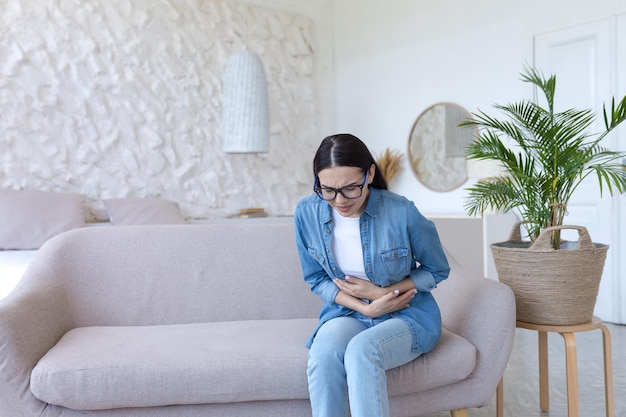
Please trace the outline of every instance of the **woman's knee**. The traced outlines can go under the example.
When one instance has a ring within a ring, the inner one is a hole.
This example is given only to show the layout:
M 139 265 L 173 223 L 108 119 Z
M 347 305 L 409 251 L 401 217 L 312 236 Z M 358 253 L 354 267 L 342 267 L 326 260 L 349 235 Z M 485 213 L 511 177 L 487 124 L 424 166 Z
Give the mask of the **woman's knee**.
M 362 326 L 357 320 L 347 317 L 341 317 L 326 322 L 319 330 L 309 351 L 309 366 L 316 363 L 323 362 L 333 362 L 338 361 L 343 362 L 346 349 L 351 340 L 363 330 Z
M 401 322 L 393 323 L 390 322 L 378 328 L 371 328 L 357 335 L 351 339 L 346 349 L 344 361 L 347 368 L 352 366 L 356 367 L 360 367 L 373 365 L 378 368 L 388 369 L 410 361 L 420 354 L 412 351 L 412 339 L 408 326 Z
M 362 367 L 371 365 L 380 366 L 382 362 L 381 352 L 377 347 L 376 343 L 369 338 L 363 337 L 359 334 L 352 339 L 348 344 L 345 351 L 344 364 L 347 370 L 353 367 L 357 369 Z
M 316 339 L 310 349 L 308 356 L 308 365 L 309 373 L 318 368 L 324 368 L 330 366 L 336 366 L 333 364 L 343 364 L 345 352 L 345 347 L 335 343 L 325 343 L 326 340 L 322 339 Z

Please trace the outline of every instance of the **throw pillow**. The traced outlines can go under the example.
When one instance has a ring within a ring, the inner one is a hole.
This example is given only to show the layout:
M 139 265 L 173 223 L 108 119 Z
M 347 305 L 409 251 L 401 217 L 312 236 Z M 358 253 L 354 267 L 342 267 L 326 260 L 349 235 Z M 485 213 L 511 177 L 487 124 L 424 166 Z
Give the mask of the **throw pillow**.
M 184 223 L 184 217 L 180 211 L 178 203 L 167 199 L 151 198 L 120 198 L 104 200 L 104 204 L 108 213 L 110 220 L 113 225 L 143 225 L 166 224 L 177 224 Z
M 0 250 L 27 250 L 38 249 L 46 240 L 65 231 L 84 226 L 85 222 L 84 199 L 83 194 L 30 190 L 18 190 L 2 189 L 0 193 Z

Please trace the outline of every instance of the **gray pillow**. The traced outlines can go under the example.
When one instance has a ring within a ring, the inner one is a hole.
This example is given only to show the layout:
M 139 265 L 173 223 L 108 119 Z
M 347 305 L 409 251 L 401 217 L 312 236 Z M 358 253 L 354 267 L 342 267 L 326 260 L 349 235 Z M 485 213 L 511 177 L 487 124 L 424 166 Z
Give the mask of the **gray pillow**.
M 28 250 L 37 249 L 48 239 L 65 231 L 84 226 L 85 222 L 84 195 L 76 193 L 66 193 L 30 190 L 15 190 L 1 189 L 0 194 L 0 250 Z
M 104 200 L 104 204 L 108 213 L 110 221 L 114 225 L 142 225 L 165 224 L 177 224 L 184 223 L 184 217 L 180 211 L 178 203 L 167 199 L 151 198 L 120 198 Z

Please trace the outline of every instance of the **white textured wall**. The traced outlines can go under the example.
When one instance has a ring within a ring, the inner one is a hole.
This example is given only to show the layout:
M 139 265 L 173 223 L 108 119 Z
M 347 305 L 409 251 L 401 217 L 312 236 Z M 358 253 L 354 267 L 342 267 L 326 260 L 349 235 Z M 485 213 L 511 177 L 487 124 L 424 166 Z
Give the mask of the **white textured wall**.
M 304 14 L 224 0 L 92 0 L 88 1 L 0 0 L 0 187 L 82 192 L 87 196 L 91 217 L 106 218 L 101 199 L 126 196 L 170 198 L 180 203 L 183 213 L 192 217 L 228 216 L 244 207 L 262 206 L 273 215 L 291 214 L 298 199 L 310 192 L 310 162 L 317 145 L 317 51 L 314 20 Z M 271 152 L 263 155 L 225 155 L 221 148 L 221 98 L 222 76 L 229 55 L 245 45 L 261 57 L 267 74 L 271 119 Z

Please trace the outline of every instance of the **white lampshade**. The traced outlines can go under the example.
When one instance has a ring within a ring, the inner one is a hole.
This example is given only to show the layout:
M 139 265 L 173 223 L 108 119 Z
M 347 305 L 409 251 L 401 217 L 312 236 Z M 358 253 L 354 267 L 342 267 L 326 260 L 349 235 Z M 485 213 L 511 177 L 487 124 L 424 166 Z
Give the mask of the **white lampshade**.
M 269 152 L 269 110 L 266 78 L 264 69 L 260 59 L 254 52 L 243 50 L 232 55 L 229 60 L 225 72 L 223 90 L 223 118 L 222 122 L 223 142 L 223 150 L 227 153 L 262 153 Z

